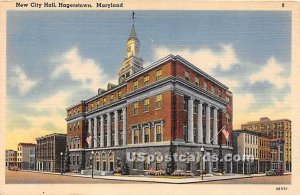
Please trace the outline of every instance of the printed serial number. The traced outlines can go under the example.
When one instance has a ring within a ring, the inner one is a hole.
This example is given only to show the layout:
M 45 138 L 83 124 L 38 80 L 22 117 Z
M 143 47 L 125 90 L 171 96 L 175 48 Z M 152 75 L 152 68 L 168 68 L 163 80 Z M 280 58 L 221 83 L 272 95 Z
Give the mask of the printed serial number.
M 280 191 L 287 190 L 289 189 L 286 187 L 276 187 L 276 191 Z

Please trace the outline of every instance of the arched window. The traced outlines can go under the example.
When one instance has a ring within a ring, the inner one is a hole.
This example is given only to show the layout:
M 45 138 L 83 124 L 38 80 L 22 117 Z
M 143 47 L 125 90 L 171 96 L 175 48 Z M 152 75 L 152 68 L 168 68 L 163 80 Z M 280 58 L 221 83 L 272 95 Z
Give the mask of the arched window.
M 106 171 L 106 154 L 104 153 L 102 153 L 102 170 L 105 171 Z
M 113 171 L 114 169 L 114 157 L 113 153 L 110 153 L 109 156 L 109 171 Z
M 96 170 L 100 170 L 100 154 L 98 153 L 97 152 L 95 156 L 96 164 Z

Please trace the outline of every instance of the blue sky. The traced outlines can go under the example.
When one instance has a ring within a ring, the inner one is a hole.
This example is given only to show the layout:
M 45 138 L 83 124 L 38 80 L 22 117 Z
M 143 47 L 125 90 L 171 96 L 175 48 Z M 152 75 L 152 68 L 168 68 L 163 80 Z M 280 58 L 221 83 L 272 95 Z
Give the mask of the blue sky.
M 28 138 L 20 136 L 6 144 L 12 149 L 18 141 L 34 141 L 34 137 L 53 132 L 66 132 L 65 113 L 65 108 L 81 100 L 96 94 L 98 87 L 106 87 L 107 82 L 116 82 L 118 69 L 122 64 L 125 54 L 125 44 L 131 28 L 131 11 L 8 11 L 7 16 L 7 117 L 7 141 L 19 132 L 24 132 L 28 133 Z M 141 43 L 140 55 L 144 60 L 145 66 L 171 53 L 180 55 L 225 84 L 232 90 L 234 97 L 234 127 L 239 128 L 241 123 L 251 120 L 256 120 L 263 116 L 269 116 L 270 118 L 289 117 L 290 108 L 289 104 L 291 89 L 289 80 L 291 68 L 291 13 L 275 11 L 142 11 L 136 11 L 136 31 Z

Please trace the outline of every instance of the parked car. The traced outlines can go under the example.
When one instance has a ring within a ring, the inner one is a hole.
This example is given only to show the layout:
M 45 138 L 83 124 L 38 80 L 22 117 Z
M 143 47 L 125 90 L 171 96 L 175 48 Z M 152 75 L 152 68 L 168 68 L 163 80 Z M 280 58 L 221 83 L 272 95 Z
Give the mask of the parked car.
M 282 169 L 278 169 L 275 171 L 275 175 L 278 176 L 283 176 L 283 170 Z
M 13 166 L 11 170 L 14 171 L 18 171 L 19 170 L 18 166 L 14 166 L 14 168 Z
M 274 170 L 270 170 L 266 172 L 266 176 L 272 176 L 276 175 L 276 172 Z
M 283 174 L 283 170 L 281 169 L 277 169 L 275 170 L 270 170 L 266 172 L 266 175 L 269 176 L 282 176 Z

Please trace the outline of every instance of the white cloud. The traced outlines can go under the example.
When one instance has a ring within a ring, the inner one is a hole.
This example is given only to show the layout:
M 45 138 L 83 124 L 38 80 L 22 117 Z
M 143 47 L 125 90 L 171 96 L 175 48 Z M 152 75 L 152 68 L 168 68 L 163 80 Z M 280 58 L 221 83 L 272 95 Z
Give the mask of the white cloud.
M 10 87 L 15 88 L 17 88 L 20 92 L 21 95 L 24 95 L 30 91 L 37 83 L 37 81 L 29 78 L 26 74 L 24 70 L 19 66 L 16 66 L 12 71 L 14 75 L 9 81 L 9 83 Z
M 228 87 L 229 87 L 229 88 L 232 92 L 237 88 L 239 87 L 239 82 L 238 80 L 222 77 L 217 79 L 224 84 Z
M 81 87 L 90 89 L 96 92 L 99 87 L 105 88 L 107 83 L 109 82 L 116 81 L 110 77 L 111 76 L 104 73 L 104 72 L 101 64 L 97 64 L 93 59 L 84 58 L 80 55 L 79 50 L 76 46 L 62 55 L 60 59 L 58 59 L 59 63 L 56 67 L 52 73 L 52 77 L 56 78 L 62 74 L 63 73 L 68 73 L 71 77 L 72 79 L 76 81 L 80 81 L 82 85 Z
M 277 60 L 273 57 L 271 57 L 263 67 L 255 73 L 250 76 L 249 79 L 252 84 L 261 81 L 267 81 L 275 86 L 280 89 L 284 87 L 285 85 L 289 83 L 289 77 L 287 77 L 284 75 L 283 74 L 285 70 L 284 69 L 283 65 L 276 61 Z
M 181 49 L 171 49 L 163 47 L 159 47 L 155 49 L 155 56 L 158 60 L 159 59 L 168 55 L 172 53 L 174 55 L 179 55 L 198 67 L 202 70 L 208 73 L 212 73 L 213 69 L 215 69 L 218 65 L 222 68 L 221 69 L 226 71 L 230 69 L 235 64 L 239 63 L 239 59 L 235 53 L 234 48 L 230 45 L 221 45 L 222 50 L 220 51 L 214 51 L 209 48 L 200 48 L 197 50 L 193 51 L 189 49 L 179 50 Z
M 64 90 L 66 91 L 60 91 L 53 95 L 33 104 L 32 107 L 39 111 L 47 111 L 51 114 L 60 113 L 66 108 L 68 104 L 71 99 L 73 93 L 75 93 L 75 91 L 68 91 Z

